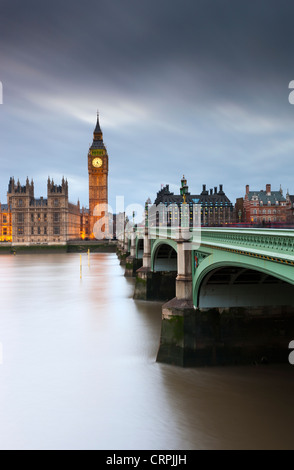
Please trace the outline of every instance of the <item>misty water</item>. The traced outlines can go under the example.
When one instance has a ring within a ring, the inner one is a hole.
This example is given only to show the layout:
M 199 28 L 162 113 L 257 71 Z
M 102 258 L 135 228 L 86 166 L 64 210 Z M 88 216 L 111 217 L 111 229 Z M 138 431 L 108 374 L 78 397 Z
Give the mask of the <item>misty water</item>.
M 252 449 L 294 449 L 294 367 L 289 364 L 256 366 L 186 369 L 155 363 L 160 338 L 161 316 L 161 303 L 137 301 L 132 300 L 134 281 L 124 278 L 124 272 L 115 254 L 91 254 L 89 268 L 87 255 L 83 254 L 83 276 L 80 280 L 79 254 L 0 256 L 0 286 L 1 298 L 0 325 L 1 360 L 0 371 L 0 449 L 90 449 L 125 450 Z

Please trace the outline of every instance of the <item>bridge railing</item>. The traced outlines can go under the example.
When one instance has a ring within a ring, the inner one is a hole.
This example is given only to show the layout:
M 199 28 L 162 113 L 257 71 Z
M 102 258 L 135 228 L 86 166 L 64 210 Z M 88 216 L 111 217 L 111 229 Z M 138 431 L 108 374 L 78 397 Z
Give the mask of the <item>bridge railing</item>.
M 147 228 L 147 232 L 150 239 L 164 238 L 177 240 L 175 239 L 185 238 L 188 240 L 192 239 L 193 234 L 190 228 L 176 228 L 166 227 L 151 227 Z M 143 237 L 146 229 L 143 227 L 135 227 L 125 232 L 125 233 L 128 238 L 130 238 L 135 231 L 137 237 Z
M 215 247 L 249 251 L 260 254 L 264 254 L 268 256 L 278 256 L 286 258 L 284 259 L 294 260 L 294 230 L 266 229 L 253 229 L 211 228 L 202 228 L 201 235 L 202 245 Z
M 191 248 L 196 250 L 198 246 L 224 249 L 228 249 L 241 252 L 262 255 L 270 257 L 278 257 L 289 261 L 294 262 L 294 230 L 269 229 L 241 228 L 222 228 L 204 227 L 193 229 L 189 228 L 153 227 L 148 227 L 148 236 L 152 239 L 171 239 L 175 240 L 182 239 L 192 242 Z M 145 231 L 145 227 L 135 227 L 136 237 L 143 238 Z M 134 232 L 129 231 L 128 236 Z

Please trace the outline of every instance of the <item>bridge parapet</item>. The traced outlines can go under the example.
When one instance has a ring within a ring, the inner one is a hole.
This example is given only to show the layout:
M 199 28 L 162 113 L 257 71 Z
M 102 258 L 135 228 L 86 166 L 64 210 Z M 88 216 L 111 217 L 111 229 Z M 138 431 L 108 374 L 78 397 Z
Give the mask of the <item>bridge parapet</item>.
M 266 257 L 277 257 L 289 262 L 289 264 L 294 264 L 294 230 L 266 229 L 262 230 L 256 229 L 240 229 L 202 228 L 201 233 L 201 246 L 206 247 L 225 249 L 236 252 L 241 251 L 250 254 L 250 253 Z

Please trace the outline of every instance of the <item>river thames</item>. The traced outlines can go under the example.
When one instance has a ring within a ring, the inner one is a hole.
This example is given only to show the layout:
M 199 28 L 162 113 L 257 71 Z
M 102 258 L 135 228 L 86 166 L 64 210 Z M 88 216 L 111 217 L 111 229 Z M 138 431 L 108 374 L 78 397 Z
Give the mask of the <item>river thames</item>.
M 0 371 L 0 449 L 7 449 L 189 450 L 206 449 L 294 449 L 294 367 L 289 364 L 253 366 L 187 369 L 156 363 L 156 356 L 160 338 L 161 316 L 161 303 L 132 300 L 134 281 L 126 278 L 115 254 L 91 254 L 89 267 L 87 255 L 83 254 L 83 276 L 80 280 L 80 254 L 8 255 L 0 257 L 0 286 L 1 298 L 0 325 L 1 360 Z

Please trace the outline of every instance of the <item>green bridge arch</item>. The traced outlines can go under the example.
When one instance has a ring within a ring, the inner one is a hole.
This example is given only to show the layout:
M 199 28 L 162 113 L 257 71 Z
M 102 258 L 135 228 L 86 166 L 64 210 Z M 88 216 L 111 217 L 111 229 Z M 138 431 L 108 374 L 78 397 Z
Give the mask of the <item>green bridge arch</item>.
M 136 258 L 139 259 L 143 258 L 144 246 L 144 240 L 143 236 L 138 236 L 137 234 L 136 239 L 136 249 L 135 254 L 136 252 Z
M 152 240 L 151 247 L 151 270 L 154 271 L 155 271 L 155 264 L 156 254 L 157 254 L 160 247 L 166 245 L 167 245 L 174 249 L 177 254 L 177 242 L 171 239 L 155 239 L 157 240 Z
M 207 275 L 218 268 L 232 267 L 248 269 L 260 272 L 274 277 L 291 285 L 294 285 L 293 270 L 293 266 L 283 263 L 275 262 L 265 259 L 261 259 L 257 257 L 233 253 L 229 253 L 219 250 L 213 250 L 213 252 L 209 254 L 200 262 L 198 267 L 193 266 L 193 302 L 195 307 L 199 307 L 199 297 L 201 286 Z M 194 252 L 194 256 L 197 256 L 197 252 Z M 193 263 L 195 258 L 192 257 Z

